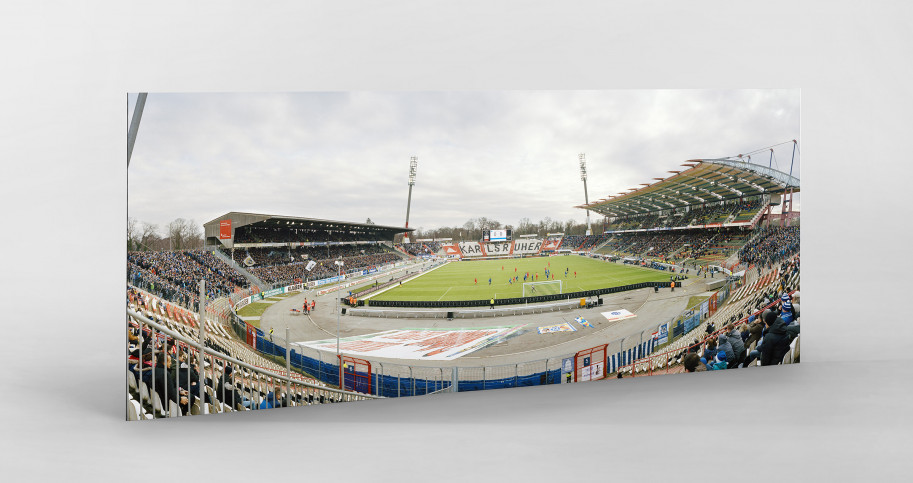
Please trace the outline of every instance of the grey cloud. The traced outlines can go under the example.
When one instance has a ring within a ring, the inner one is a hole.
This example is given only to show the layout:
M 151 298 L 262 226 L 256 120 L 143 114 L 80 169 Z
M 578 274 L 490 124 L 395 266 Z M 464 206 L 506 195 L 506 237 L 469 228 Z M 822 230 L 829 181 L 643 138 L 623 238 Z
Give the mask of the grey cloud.
M 512 224 L 523 217 L 583 220 L 586 212 L 571 207 L 584 203 L 576 155 L 586 152 L 591 201 L 661 177 L 689 158 L 730 155 L 798 137 L 798 91 L 630 91 L 380 92 L 276 94 L 150 94 L 129 173 L 130 215 L 162 225 L 179 216 L 204 221 L 227 211 L 240 210 L 362 221 L 368 217 L 380 224 L 404 223 L 409 156 L 418 156 L 419 162 L 410 226 L 459 225 L 472 217 L 487 216 Z M 788 151 L 776 151 L 778 166 L 788 171 Z

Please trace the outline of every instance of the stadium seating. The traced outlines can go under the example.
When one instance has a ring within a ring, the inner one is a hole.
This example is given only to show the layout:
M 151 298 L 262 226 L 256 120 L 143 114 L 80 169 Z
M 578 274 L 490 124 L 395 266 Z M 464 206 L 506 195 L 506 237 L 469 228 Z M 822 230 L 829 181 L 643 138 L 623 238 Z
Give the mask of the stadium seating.
M 694 348 L 701 354 L 710 340 L 715 339 L 729 323 L 737 327 L 747 322 L 749 315 L 759 316 L 765 308 L 777 308 L 780 295 L 778 282 L 784 279 L 787 292 L 795 293 L 799 288 L 798 258 L 796 257 L 776 268 L 763 273 L 753 281 L 748 281 L 731 295 L 726 304 L 692 330 L 689 334 L 703 334 L 697 337 L 686 335 L 671 343 L 655 353 L 643 359 L 619 368 L 618 372 L 637 375 L 669 374 L 683 371 L 682 359 L 687 350 Z M 780 363 L 786 364 L 799 362 L 799 347 L 801 334 L 792 341 L 789 351 Z M 747 350 L 747 354 L 757 347 L 754 343 Z M 714 331 L 707 333 L 707 326 L 716 327 Z M 757 360 L 750 367 L 759 366 L 761 361 Z M 797 317 L 795 324 L 800 323 Z
M 167 406 L 158 392 L 152 391 L 146 381 L 139 378 L 139 354 L 143 349 L 144 368 L 151 369 L 150 345 L 154 345 L 159 352 L 173 345 L 171 337 L 163 337 L 160 332 L 152 342 L 152 331 L 133 317 L 129 317 L 131 331 L 137 336 L 142 332 L 144 342 L 142 350 L 137 341 L 128 345 L 128 370 L 127 380 L 128 398 L 127 413 L 130 420 L 180 416 L 185 414 L 178 405 L 169 400 Z M 196 314 L 187 313 L 150 293 L 131 286 L 127 291 L 129 308 L 191 340 L 196 340 L 198 331 Z M 233 338 L 221 324 L 205 319 L 206 335 L 205 345 L 237 360 L 280 374 L 287 374 L 285 368 L 260 355 L 245 344 Z M 271 377 L 239 367 L 237 374 L 239 394 L 258 404 L 268 395 L 268 388 L 284 385 Z M 293 388 L 289 406 L 312 404 L 316 401 L 335 402 L 350 397 L 319 390 L 326 384 L 293 372 L 290 376 L 297 381 L 318 387 L 313 389 L 302 385 Z M 207 367 L 203 374 L 208 382 L 204 389 L 212 403 L 204 404 L 209 413 L 238 410 L 251 410 L 242 406 L 233 408 L 222 404 L 215 390 L 224 370 L 225 363 L 220 358 L 206 355 Z M 196 362 L 196 350 L 179 343 L 174 350 Z M 204 408 L 196 400 L 196 405 L 189 409 L 191 414 L 201 414 Z
M 718 224 L 749 221 L 756 215 L 763 205 L 760 198 L 750 200 L 738 201 L 728 200 L 722 204 L 715 203 L 707 206 L 694 206 L 687 211 L 679 209 L 661 213 L 656 212 L 618 217 L 605 227 L 607 231 L 617 231 L 643 229 L 682 227 L 710 224 Z
M 380 245 L 337 245 L 332 246 L 285 248 L 252 248 L 244 250 L 235 250 L 234 260 L 241 264 L 248 255 L 258 264 L 247 269 L 263 282 L 275 285 L 280 284 L 288 284 L 307 279 L 313 280 L 331 277 L 337 275 L 337 268 L 332 261 L 341 256 L 345 264 L 343 272 L 366 269 L 403 260 L 400 255 Z M 305 269 L 306 263 L 303 255 L 307 256 L 306 261 L 314 260 L 317 264 L 310 272 Z
M 441 250 L 441 242 L 417 242 L 415 243 L 410 243 L 398 245 L 396 246 L 405 252 L 413 256 L 433 255 Z

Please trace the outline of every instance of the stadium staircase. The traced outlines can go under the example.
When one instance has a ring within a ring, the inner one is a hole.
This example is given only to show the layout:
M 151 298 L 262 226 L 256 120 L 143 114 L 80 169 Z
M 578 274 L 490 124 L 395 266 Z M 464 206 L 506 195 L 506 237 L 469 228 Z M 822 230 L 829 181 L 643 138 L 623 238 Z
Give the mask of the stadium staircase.
M 408 260 L 416 258 L 404 250 L 406 249 L 399 246 L 390 247 L 386 245 L 382 245 L 385 251 L 386 252 L 393 253 L 397 255 L 404 260 Z
M 593 253 L 605 253 L 600 251 L 601 250 L 613 240 L 614 240 L 614 237 L 612 237 L 595 247 L 590 251 Z
M 269 286 L 236 262 L 229 256 L 219 249 L 213 250 L 213 254 L 231 267 L 247 279 L 251 286 L 255 286 L 261 291 Z
M 763 231 L 761 227 L 757 227 L 743 244 L 743 246 L 756 241 L 761 236 Z
M 684 251 L 687 247 L 682 242 L 682 238 L 686 238 L 683 236 L 677 240 L 673 243 L 678 246 L 678 247 L 666 257 L 672 260 L 677 260 L 680 253 Z
M 736 236 L 733 240 L 716 243 L 709 246 L 712 251 L 723 252 L 700 257 L 697 259 L 703 263 L 708 263 L 724 265 L 727 259 L 733 255 L 737 255 L 739 249 L 745 245 L 747 237 Z

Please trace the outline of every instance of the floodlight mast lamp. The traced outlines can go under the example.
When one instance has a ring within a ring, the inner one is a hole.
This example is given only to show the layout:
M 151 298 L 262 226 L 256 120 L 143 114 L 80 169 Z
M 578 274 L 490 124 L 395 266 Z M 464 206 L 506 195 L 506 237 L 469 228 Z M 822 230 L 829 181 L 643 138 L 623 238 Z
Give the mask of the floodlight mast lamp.
M 410 159 L 410 165 L 408 181 L 409 190 L 408 194 L 407 205 L 407 210 L 405 227 L 408 228 L 409 226 L 409 219 L 411 204 L 411 198 L 412 188 L 415 184 L 417 161 L 417 157 L 413 156 Z M 404 234 L 403 243 L 409 243 L 408 233 L 409 232 L 405 232 Z
M 584 152 L 579 155 L 579 163 L 581 179 L 583 181 L 585 196 L 585 203 L 589 205 L 588 199 L 587 186 L 586 182 L 587 178 L 587 173 L 585 156 Z M 587 215 L 586 216 L 586 235 L 588 236 L 592 234 L 591 226 L 590 221 L 590 211 L 588 208 L 586 211 Z

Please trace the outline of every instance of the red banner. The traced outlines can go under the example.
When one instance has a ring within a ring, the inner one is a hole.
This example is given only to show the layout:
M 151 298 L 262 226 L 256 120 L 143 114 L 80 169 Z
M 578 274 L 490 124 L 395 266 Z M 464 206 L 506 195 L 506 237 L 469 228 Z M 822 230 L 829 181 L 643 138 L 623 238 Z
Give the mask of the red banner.
M 220 220 L 220 229 L 219 238 L 224 240 L 225 239 L 231 239 L 231 222 L 232 224 L 231 218 L 227 220 Z
M 443 245 L 442 247 L 444 251 L 445 255 L 454 255 L 461 256 L 462 254 L 460 250 L 458 245 L 454 244 L 455 245 Z
M 562 240 L 563 239 L 548 239 L 543 241 L 540 251 L 550 251 L 558 249 Z

